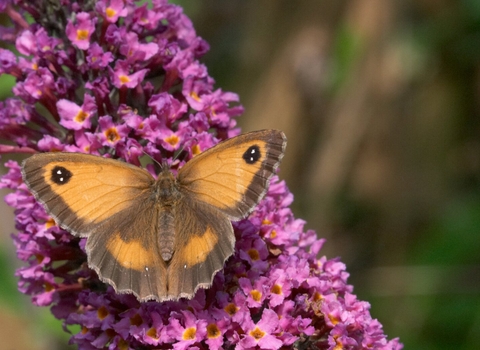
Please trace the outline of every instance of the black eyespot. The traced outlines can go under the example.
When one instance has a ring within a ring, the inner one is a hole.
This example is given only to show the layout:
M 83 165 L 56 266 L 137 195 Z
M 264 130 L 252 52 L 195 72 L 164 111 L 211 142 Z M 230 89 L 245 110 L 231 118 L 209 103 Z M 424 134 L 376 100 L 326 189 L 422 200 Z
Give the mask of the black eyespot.
M 253 164 L 257 162 L 261 157 L 260 148 L 256 145 L 254 145 L 249 147 L 242 157 L 248 165 L 249 164 Z
M 63 185 L 69 182 L 70 179 L 73 175 L 69 170 L 63 167 L 59 166 L 56 166 L 52 169 L 51 174 L 51 181 L 59 185 Z

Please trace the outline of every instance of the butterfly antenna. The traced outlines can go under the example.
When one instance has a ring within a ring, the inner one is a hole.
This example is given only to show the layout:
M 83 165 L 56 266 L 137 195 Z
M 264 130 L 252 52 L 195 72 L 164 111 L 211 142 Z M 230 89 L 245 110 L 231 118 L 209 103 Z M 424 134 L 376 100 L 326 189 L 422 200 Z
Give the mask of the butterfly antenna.
M 181 153 L 184 151 L 185 145 L 183 145 L 180 149 L 175 152 L 172 158 L 172 163 L 176 160 L 177 160 Z
M 172 162 L 176 160 L 185 149 L 186 147 L 190 146 L 190 144 L 199 142 L 198 141 L 195 137 L 191 139 L 183 144 L 179 150 L 175 153 L 172 159 Z
M 142 153 L 148 157 L 154 162 L 163 170 L 164 166 L 164 164 L 158 161 L 153 157 L 142 149 Z

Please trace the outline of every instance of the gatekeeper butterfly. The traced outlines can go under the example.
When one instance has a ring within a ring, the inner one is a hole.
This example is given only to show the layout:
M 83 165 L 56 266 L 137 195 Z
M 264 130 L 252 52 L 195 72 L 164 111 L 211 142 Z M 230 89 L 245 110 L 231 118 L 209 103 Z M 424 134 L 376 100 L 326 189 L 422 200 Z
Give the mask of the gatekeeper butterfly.
M 101 280 L 111 285 L 120 293 L 133 293 L 140 301 L 155 300 L 159 301 L 192 298 L 198 288 L 209 288 L 216 273 L 223 268 L 225 261 L 233 254 L 235 239 L 231 221 L 236 221 L 246 217 L 266 193 L 270 179 L 282 159 L 286 145 L 286 138 L 283 132 L 274 130 L 263 130 L 245 134 L 226 140 L 196 156 L 179 169 L 176 178 L 168 167 L 163 168 L 156 179 L 146 170 L 124 162 L 98 156 L 76 153 L 38 153 L 26 159 L 22 166 L 23 179 L 35 197 L 60 226 L 76 236 L 87 237 L 86 248 L 89 266 L 96 271 Z

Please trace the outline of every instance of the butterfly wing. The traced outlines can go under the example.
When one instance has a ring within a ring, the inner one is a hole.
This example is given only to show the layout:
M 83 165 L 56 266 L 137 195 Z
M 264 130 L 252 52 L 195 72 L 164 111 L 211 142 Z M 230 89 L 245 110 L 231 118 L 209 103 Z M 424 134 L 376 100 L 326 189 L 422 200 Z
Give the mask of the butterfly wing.
M 160 248 L 158 242 L 158 220 L 159 216 L 158 207 L 151 198 L 146 197 L 143 201 L 137 200 L 133 201 L 134 211 L 127 211 L 119 212 L 97 226 L 87 239 L 86 249 L 89 260 L 89 266 L 95 270 L 103 281 L 111 284 L 118 293 L 134 293 L 141 302 L 152 299 L 160 301 L 167 299 L 167 267 L 160 254 Z
M 155 181 L 153 177 L 145 170 L 123 162 L 91 155 L 75 153 L 40 153 L 32 156 L 25 160 L 22 166 L 22 172 L 24 181 L 38 201 L 42 203 L 58 224 L 72 233 L 79 236 L 86 236 L 101 222 L 124 210 L 134 209 L 132 201 L 139 201 L 148 196 Z
M 152 190 L 155 180 L 146 170 L 118 161 L 90 155 L 70 153 L 44 153 L 34 155 L 24 161 L 22 169 L 24 181 L 34 195 L 42 204 L 59 225 L 77 236 L 88 237 L 86 246 L 89 264 L 99 275 L 102 280 L 110 283 L 120 292 L 133 292 L 141 299 L 151 299 L 166 295 L 166 265 L 160 257 L 157 241 L 158 209 L 152 195 Z
M 211 285 L 216 272 L 223 268 L 226 259 L 233 253 L 235 240 L 233 229 L 230 220 L 239 220 L 247 215 L 264 195 L 268 187 L 269 180 L 274 173 L 283 155 L 286 144 L 285 136 L 281 131 L 265 130 L 246 134 L 225 141 L 197 156 L 188 162 L 178 171 L 177 182 L 182 198 L 176 205 L 175 213 L 175 253 L 168 267 L 168 295 L 192 298 L 197 288 L 207 288 Z
M 217 208 L 232 220 L 239 220 L 247 215 L 264 196 L 268 188 L 269 181 L 282 159 L 286 145 L 286 138 L 283 132 L 275 130 L 262 130 L 245 134 L 223 141 L 216 146 L 198 155 L 184 165 L 178 172 L 177 180 L 182 191 L 192 198 L 204 202 Z
M 225 260 L 233 254 L 235 240 L 233 230 L 230 220 L 218 210 L 199 201 L 195 201 L 187 197 L 178 202 L 176 209 L 175 224 L 175 253 L 168 267 L 168 293 L 171 298 L 186 297 L 191 299 L 197 289 L 210 287 L 216 272 L 223 268 Z

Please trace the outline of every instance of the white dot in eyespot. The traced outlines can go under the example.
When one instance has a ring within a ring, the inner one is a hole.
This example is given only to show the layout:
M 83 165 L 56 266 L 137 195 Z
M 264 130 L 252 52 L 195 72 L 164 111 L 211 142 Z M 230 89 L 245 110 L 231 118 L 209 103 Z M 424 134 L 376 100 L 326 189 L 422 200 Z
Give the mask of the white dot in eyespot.
M 187 267 L 186 263 L 184 266 L 184 269 L 188 268 Z
M 62 171 L 61 170 L 57 170 L 57 174 L 61 175 L 62 173 Z
M 254 149 L 252 149 L 251 152 L 253 154 L 255 154 L 256 150 Z
M 61 182 L 63 182 L 64 178 L 62 177 L 58 180 Z
M 148 273 L 149 268 L 148 270 L 148 267 L 145 267 L 145 269 Z

